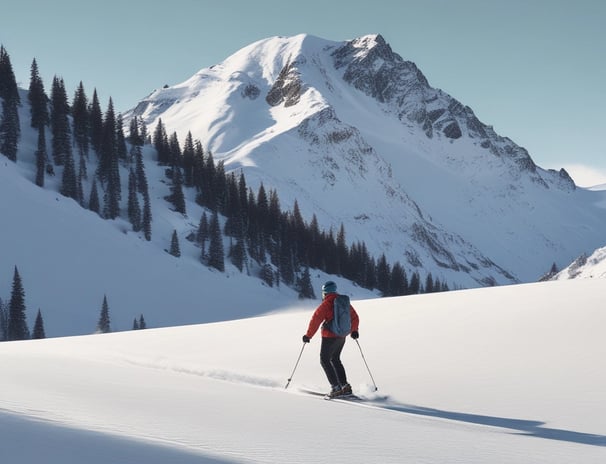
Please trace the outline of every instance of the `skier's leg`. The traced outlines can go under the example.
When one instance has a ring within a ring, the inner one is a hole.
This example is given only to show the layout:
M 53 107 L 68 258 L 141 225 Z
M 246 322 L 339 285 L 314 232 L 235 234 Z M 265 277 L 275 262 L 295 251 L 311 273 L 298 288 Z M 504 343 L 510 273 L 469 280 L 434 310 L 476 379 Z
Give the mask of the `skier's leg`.
M 332 361 L 333 359 L 334 345 L 337 338 L 327 337 L 323 337 L 321 346 L 320 355 L 320 361 L 321 365 L 324 370 L 326 375 L 329 382 L 332 387 L 339 386 L 340 384 L 338 376 Z
M 345 369 L 341 361 L 340 356 L 344 346 L 345 342 L 345 337 L 339 337 L 337 342 L 335 342 L 331 362 L 334 368 L 337 378 L 338 382 L 340 386 L 344 386 L 348 384 Z

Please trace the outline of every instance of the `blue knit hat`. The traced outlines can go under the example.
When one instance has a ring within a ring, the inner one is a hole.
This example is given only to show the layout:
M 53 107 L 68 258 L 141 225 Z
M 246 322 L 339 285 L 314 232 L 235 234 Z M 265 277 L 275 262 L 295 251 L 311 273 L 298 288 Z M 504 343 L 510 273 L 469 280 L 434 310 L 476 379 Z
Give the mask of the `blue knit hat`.
M 332 281 L 327 281 L 322 287 L 322 292 L 323 294 L 334 293 L 337 291 L 337 287 L 335 283 Z

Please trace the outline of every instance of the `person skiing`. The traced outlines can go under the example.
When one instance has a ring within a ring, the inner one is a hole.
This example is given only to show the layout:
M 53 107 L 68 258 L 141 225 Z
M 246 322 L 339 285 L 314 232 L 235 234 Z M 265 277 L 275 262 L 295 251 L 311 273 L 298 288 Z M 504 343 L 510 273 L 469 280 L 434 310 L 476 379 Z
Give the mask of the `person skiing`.
M 320 362 L 323 369 L 331 386 L 331 391 L 326 396 L 330 398 L 352 394 L 352 389 L 347 380 L 345 369 L 341 361 L 340 356 L 348 334 L 354 339 L 358 339 L 359 316 L 349 302 L 349 298 L 338 294 L 336 283 L 329 281 L 322 286 L 322 302 L 317 308 L 312 316 L 306 333 L 302 338 L 304 343 L 309 343 L 322 323 L 322 340 L 320 354 Z M 344 334 L 335 333 L 333 321 L 336 312 L 335 303 L 336 298 L 344 299 L 349 308 L 348 319 L 345 323 L 346 327 Z

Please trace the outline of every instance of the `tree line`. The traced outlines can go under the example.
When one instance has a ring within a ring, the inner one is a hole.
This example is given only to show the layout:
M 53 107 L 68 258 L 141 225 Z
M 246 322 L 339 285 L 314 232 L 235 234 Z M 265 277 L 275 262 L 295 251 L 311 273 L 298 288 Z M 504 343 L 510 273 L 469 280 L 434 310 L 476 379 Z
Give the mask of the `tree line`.
M 215 162 L 212 154 L 188 133 L 182 147 L 175 131 L 169 136 L 160 119 L 151 135 L 145 123 L 135 116 L 130 120 L 128 136 L 125 135 L 122 115 L 116 115 L 111 97 L 103 113 L 95 88 L 90 101 L 81 82 L 70 105 L 62 78 L 54 76 L 50 96 L 47 97 L 35 58 L 31 66 L 28 100 L 30 108 L 30 126 L 38 131 L 35 183 L 44 188 L 45 178 L 61 173 L 60 193 L 107 219 L 127 217 L 134 230 L 150 241 L 152 234 L 152 219 L 148 185 L 143 158 L 143 147 L 150 144 L 155 150 L 157 163 L 164 167 L 170 194 L 165 198 L 175 212 L 187 215 L 184 189 L 194 189 L 196 201 L 203 209 L 197 230 L 191 231 L 187 239 L 199 246 L 201 263 L 224 272 L 226 259 L 240 271 L 257 276 L 268 286 L 283 284 L 295 288 L 301 298 L 315 298 L 309 271 L 315 269 L 350 280 L 365 288 L 379 290 L 384 297 L 449 290 L 447 284 L 429 274 L 424 278 L 415 270 L 409 277 L 400 262 L 389 264 L 384 254 L 377 258 L 371 256 L 364 242 L 347 243 L 344 224 L 337 229 L 322 230 L 314 213 L 309 223 L 303 219 L 296 200 L 291 211 L 282 210 L 277 190 L 267 190 L 262 183 L 256 191 L 248 186 L 243 172 L 226 172 L 223 161 Z M 0 46 L 0 99 L 3 103 L 0 118 L 0 153 L 16 162 L 20 135 L 19 108 L 22 104 L 8 53 Z M 169 253 L 181 256 L 178 234 L 173 231 Z M 121 173 L 128 173 L 128 192 L 123 202 Z M 47 132 L 51 139 L 49 154 L 47 151 Z
M 364 242 L 347 243 L 345 226 L 341 224 L 337 232 L 331 228 L 327 231 L 321 229 L 316 214 L 307 223 L 303 218 L 296 199 L 291 212 L 282 209 L 278 193 L 275 189 L 267 190 L 262 182 L 256 191 L 248 186 L 243 172 L 226 172 L 223 161 L 215 162 L 212 153 L 204 150 L 201 142 L 194 139 L 188 131 L 182 149 L 175 131 L 169 136 L 160 118 L 150 138 L 158 156 L 158 163 L 166 167 L 165 174 L 170 185 L 170 194 L 166 198 L 177 212 L 187 215 L 184 189 L 194 189 L 196 201 L 203 209 L 197 230 L 188 235 L 187 239 L 200 246 L 200 261 L 220 271 L 225 271 L 225 261 L 229 260 L 240 272 L 257 275 L 269 286 L 284 284 L 296 288 L 301 298 L 315 298 L 309 276 L 310 269 L 315 269 L 350 280 L 363 288 L 379 290 L 383 296 L 396 296 L 449 290 L 447 284 L 428 273 L 423 281 L 417 270 L 409 277 L 400 262 L 389 264 L 384 254 L 377 260 L 368 251 Z M 177 232 L 173 231 L 169 253 L 177 257 L 181 254 Z M 131 133 L 138 137 L 136 130 L 142 125 L 135 116 L 131 122 Z
M 31 331 L 28 325 L 27 320 L 25 297 L 25 291 L 21 276 L 16 265 L 15 267 L 13 277 L 11 294 L 7 304 L 0 297 L 0 342 L 5 341 L 12 341 L 34 339 L 44 339 L 46 336 L 44 325 L 44 321 L 41 310 L 39 308 Z M 112 331 L 109 307 L 107 296 L 104 295 L 95 330 L 95 333 L 108 333 Z M 142 313 L 140 316 L 134 318 L 132 329 L 137 330 L 146 329 L 148 326 Z
M 53 78 L 50 99 L 46 93 L 35 58 L 31 66 L 28 100 L 30 108 L 30 126 L 38 132 L 37 148 L 34 154 L 36 162 L 35 184 L 44 188 L 46 178 L 60 172 L 60 193 L 75 200 L 81 205 L 108 219 L 114 219 L 122 215 L 122 194 L 121 171 L 128 171 L 129 192 L 127 206 L 127 213 L 135 231 L 142 232 L 146 240 L 151 240 L 151 206 L 146 175 L 141 151 L 142 139 L 131 139 L 130 145 L 126 142 L 121 114 L 116 115 L 111 97 L 103 114 L 95 88 L 91 101 L 87 96 L 82 82 L 76 89 L 71 106 L 68 100 L 63 79 L 57 76 Z M 0 152 L 13 161 L 17 161 L 18 144 L 21 132 L 18 109 L 21 104 L 16 82 L 8 54 L 2 45 L 0 49 L 0 99 L 2 103 L 2 112 L 0 116 Z M 46 144 L 48 135 L 51 144 Z

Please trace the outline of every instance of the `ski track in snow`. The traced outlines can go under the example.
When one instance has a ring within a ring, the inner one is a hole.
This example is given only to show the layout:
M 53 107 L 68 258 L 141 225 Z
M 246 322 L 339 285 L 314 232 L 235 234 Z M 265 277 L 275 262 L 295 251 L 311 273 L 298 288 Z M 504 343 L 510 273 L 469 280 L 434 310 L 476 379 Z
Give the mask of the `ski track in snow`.
M 361 400 L 350 400 L 337 398 L 330 400 L 323 398 L 318 390 L 312 390 L 301 387 L 294 386 L 287 389 L 278 382 L 268 378 L 258 377 L 221 369 L 201 370 L 182 367 L 137 362 L 132 360 L 126 362 L 140 367 L 163 370 L 169 370 L 177 373 L 204 377 L 209 379 L 282 391 L 286 393 L 309 397 L 314 399 L 356 407 L 424 417 L 436 420 L 459 423 L 510 430 L 514 433 L 554 440 L 566 441 L 589 445 L 606 447 L 606 436 L 597 434 L 584 433 L 567 430 L 546 427 L 544 422 L 503 417 L 499 417 L 442 410 L 397 402 L 387 395 L 371 391 L 369 386 L 366 392 L 355 393 Z

